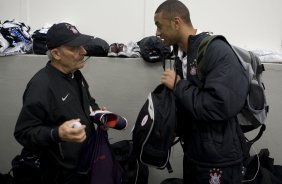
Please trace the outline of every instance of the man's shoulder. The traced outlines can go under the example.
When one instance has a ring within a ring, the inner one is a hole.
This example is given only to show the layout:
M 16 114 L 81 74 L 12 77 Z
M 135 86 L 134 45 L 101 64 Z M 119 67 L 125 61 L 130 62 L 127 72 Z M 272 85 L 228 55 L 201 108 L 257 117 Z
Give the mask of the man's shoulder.
M 216 52 L 220 52 L 220 53 L 224 52 L 228 53 L 232 53 L 232 49 L 230 45 L 224 37 L 219 36 L 215 38 L 209 43 L 209 44 L 207 48 L 207 54 L 209 51 Z
M 49 80 L 49 76 L 48 78 L 49 74 L 47 73 L 49 73 L 46 67 L 45 67 L 41 69 L 34 74 L 34 75 L 31 79 L 32 82 L 44 82 L 44 83 Z
M 50 84 L 51 79 L 50 75 L 51 76 L 47 68 L 45 67 L 36 72 L 30 80 L 28 84 L 28 86 L 32 86 L 36 88 L 46 90 Z

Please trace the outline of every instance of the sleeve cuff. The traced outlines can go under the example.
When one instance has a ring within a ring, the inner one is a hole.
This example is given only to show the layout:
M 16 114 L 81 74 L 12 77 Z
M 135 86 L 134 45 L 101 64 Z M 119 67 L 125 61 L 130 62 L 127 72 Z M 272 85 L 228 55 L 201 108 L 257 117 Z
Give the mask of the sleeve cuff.
M 50 135 L 52 140 L 57 143 L 61 142 L 61 140 L 59 136 L 58 128 L 54 128 L 52 129 L 51 130 Z
M 179 80 L 176 84 L 173 89 L 173 92 L 176 96 L 177 90 L 177 89 L 179 85 L 182 81 L 183 80 Z

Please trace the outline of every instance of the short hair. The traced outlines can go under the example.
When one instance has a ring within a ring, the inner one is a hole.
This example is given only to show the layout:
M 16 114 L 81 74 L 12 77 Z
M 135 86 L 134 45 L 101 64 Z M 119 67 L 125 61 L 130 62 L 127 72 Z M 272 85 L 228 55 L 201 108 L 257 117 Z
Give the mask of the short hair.
M 187 25 L 192 25 L 190 17 L 190 14 L 188 8 L 181 2 L 177 0 L 166 0 L 160 5 L 159 6 L 155 12 L 156 13 L 154 14 L 163 12 L 165 18 L 172 19 L 177 16 L 181 17 Z
M 51 53 L 51 50 L 47 50 L 46 53 L 47 56 L 50 61 L 53 57 Z

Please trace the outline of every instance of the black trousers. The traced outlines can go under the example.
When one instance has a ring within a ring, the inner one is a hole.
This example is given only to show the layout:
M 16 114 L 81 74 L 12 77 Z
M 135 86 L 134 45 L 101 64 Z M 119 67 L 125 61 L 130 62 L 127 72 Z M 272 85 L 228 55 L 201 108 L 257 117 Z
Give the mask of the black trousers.
M 243 168 L 241 164 L 225 167 L 206 167 L 198 165 L 187 160 L 184 155 L 183 164 L 183 183 L 186 184 L 240 184 L 243 178 L 242 171 Z
M 76 172 L 77 171 L 52 168 L 53 169 L 46 169 L 42 170 L 42 174 L 41 181 L 42 179 L 42 184 L 87 184 L 88 178 L 88 176 L 79 174 Z

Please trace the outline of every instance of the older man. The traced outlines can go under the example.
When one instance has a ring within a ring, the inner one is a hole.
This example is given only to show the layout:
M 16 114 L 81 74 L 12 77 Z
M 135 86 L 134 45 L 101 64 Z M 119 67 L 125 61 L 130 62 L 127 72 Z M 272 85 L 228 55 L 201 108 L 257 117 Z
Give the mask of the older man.
M 90 111 L 100 109 L 96 103 L 94 98 L 91 97 L 88 88 L 88 84 L 79 69 L 83 68 L 85 64 L 84 57 L 86 53 L 84 46 L 92 37 L 80 33 L 75 26 L 68 23 L 59 23 L 52 26 L 47 33 L 47 44 L 50 61 L 48 61 L 47 65 L 35 74 L 29 82 L 23 96 L 23 105 L 16 124 L 14 135 L 17 141 L 25 148 L 31 150 L 39 155 L 42 169 L 42 183 L 63 184 L 81 184 L 86 182 L 87 178 L 77 173 L 77 169 L 81 156 L 82 148 L 90 136 L 94 134 L 95 128 L 89 117 Z

